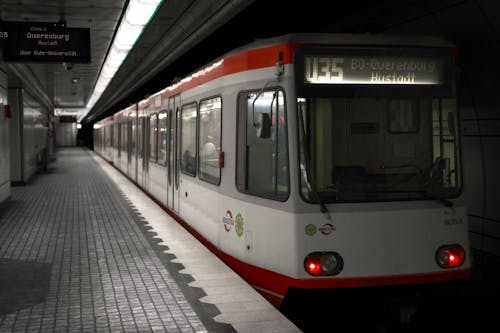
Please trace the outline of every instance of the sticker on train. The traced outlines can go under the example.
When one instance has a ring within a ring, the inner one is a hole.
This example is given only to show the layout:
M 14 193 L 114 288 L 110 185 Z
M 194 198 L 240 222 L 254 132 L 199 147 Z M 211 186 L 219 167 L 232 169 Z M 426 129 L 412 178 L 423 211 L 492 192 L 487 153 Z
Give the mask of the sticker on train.
M 317 227 L 313 224 L 309 224 L 305 226 L 305 231 L 306 235 L 311 236 L 315 235 L 317 231 Z
M 223 219 L 222 218 L 224 228 L 226 232 L 229 232 L 234 224 L 232 213 L 230 210 L 227 210 Z
M 462 225 L 464 224 L 462 217 L 452 217 L 450 218 L 445 218 L 443 222 L 445 226 Z
M 238 213 L 235 219 L 235 230 L 238 237 L 241 237 L 243 233 L 244 229 L 244 221 L 242 215 L 239 213 Z
M 319 231 L 324 235 L 329 235 L 333 233 L 336 229 L 336 227 L 330 223 L 327 223 L 325 224 L 319 228 Z

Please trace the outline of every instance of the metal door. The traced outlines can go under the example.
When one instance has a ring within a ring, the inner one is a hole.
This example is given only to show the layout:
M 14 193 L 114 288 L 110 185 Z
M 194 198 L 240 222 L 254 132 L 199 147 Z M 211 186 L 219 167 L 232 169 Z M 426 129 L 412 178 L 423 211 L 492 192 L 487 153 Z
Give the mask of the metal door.
M 143 116 L 139 118 L 141 133 L 139 133 L 140 137 L 141 146 L 140 151 L 139 171 L 140 179 L 141 186 L 147 191 L 149 187 L 149 169 L 150 147 L 149 141 L 150 139 L 149 134 L 150 128 L 150 124 L 149 117 L 146 117 L 146 114 L 143 114 Z
M 167 184 L 167 204 L 169 208 L 175 212 L 179 212 L 179 185 L 180 180 L 179 167 L 179 153 L 178 149 L 179 127 L 179 121 L 180 95 L 169 98 L 168 107 L 168 124 L 169 132 L 168 130 L 167 151 L 168 156 L 167 163 L 167 176 L 168 180 Z

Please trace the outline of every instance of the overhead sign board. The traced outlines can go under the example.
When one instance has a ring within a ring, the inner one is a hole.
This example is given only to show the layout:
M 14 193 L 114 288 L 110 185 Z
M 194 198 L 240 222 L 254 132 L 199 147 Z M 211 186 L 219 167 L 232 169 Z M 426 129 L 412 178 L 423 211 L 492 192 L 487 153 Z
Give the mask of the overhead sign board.
M 334 55 L 324 54 L 312 55 L 307 53 L 304 58 L 304 82 L 310 84 L 375 84 L 388 85 L 392 84 L 403 85 L 436 85 L 443 84 L 445 80 L 445 68 L 446 60 L 440 55 L 425 55 L 413 54 L 406 51 L 397 50 L 394 55 L 387 51 L 376 53 L 372 50 L 368 50 L 365 54 L 339 51 Z
M 77 63 L 90 63 L 90 28 L 69 28 L 58 24 L 42 23 L 4 22 L 0 28 L 0 45 L 3 49 L 3 60 L 7 62 L 26 62 L 49 63 L 60 63 L 64 62 Z
M 339 46 L 339 47 L 304 46 L 297 49 L 294 56 L 296 77 L 296 88 L 299 96 L 341 96 L 346 97 L 355 96 L 374 97 L 386 95 L 403 96 L 412 96 L 416 94 L 422 96 L 453 96 L 455 88 L 453 82 L 454 73 L 453 60 L 451 49 L 446 47 L 385 47 L 380 46 L 362 47 Z

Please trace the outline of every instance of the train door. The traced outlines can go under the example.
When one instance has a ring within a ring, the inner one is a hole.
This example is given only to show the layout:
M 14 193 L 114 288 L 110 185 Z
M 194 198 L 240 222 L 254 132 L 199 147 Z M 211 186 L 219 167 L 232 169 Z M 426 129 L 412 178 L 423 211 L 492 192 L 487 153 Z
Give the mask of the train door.
M 167 201 L 167 206 L 172 208 L 173 202 L 173 175 L 172 168 L 173 170 L 172 146 L 171 141 L 172 143 L 172 125 L 171 127 L 173 116 L 172 118 L 173 110 L 173 98 L 169 102 L 168 108 L 166 112 L 167 114 L 167 120 L 165 125 L 166 127 L 166 161 L 167 181 L 167 185 L 166 189 L 167 191 L 166 195 Z
M 136 179 L 137 183 L 141 186 L 144 184 L 142 184 L 143 162 L 142 164 L 143 158 L 143 125 L 142 127 L 143 123 L 142 124 L 143 119 L 142 115 L 138 115 L 137 122 L 137 135 L 136 133 L 137 142 L 136 146 L 137 152 L 137 174 Z
M 126 148 L 127 152 L 127 168 L 126 166 L 127 174 L 130 178 L 131 177 L 133 168 L 132 167 L 132 120 L 131 115 L 127 115 L 126 125 L 127 139 L 127 144 Z
M 129 171 L 128 175 L 133 181 L 137 183 L 138 177 L 137 179 L 138 153 L 138 145 L 137 112 L 137 108 L 134 112 L 130 113 L 128 118 L 130 131 L 130 144 L 128 170 Z
M 121 125 L 121 143 L 120 152 L 121 156 L 120 161 L 120 170 L 128 174 L 128 169 L 127 171 L 128 165 L 128 126 L 127 122 L 122 120 L 120 127 Z
M 168 125 L 169 127 L 167 145 L 167 152 L 168 156 L 167 161 L 167 176 L 168 180 L 167 187 L 167 205 L 172 211 L 179 212 L 179 169 L 178 146 L 178 120 L 180 105 L 180 96 L 178 95 L 169 99 L 168 106 Z
M 143 188 L 147 189 L 147 185 L 145 180 L 147 179 L 147 166 L 148 158 L 146 157 L 147 153 L 146 138 L 147 133 L 146 118 L 144 114 L 140 114 L 138 119 L 137 128 L 137 136 L 138 140 L 137 149 L 137 156 L 138 160 L 137 165 L 137 177 L 138 175 L 137 181 Z
M 149 190 L 149 162 L 151 154 L 150 143 L 150 130 L 151 132 L 150 123 L 150 118 L 145 115 L 142 119 L 143 123 L 142 127 L 143 129 L 143 145 L 142 168 L 142 182 L 144 189 Z

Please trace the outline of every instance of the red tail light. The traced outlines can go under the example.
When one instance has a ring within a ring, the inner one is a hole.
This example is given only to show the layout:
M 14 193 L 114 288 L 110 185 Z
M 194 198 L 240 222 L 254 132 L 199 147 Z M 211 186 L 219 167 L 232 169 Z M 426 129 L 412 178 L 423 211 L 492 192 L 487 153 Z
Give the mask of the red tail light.
M 458 267 L 462 265 L 465 259 L 465 251 L 462 246 L 456 244 L 448 245 L 442 246 L 437 250 L 436 255 L 436 261 L 439 266 L 443 268 L 449 268 Z
M 310 274 L 315 276 L 326 275 L 336 275 L 342 270 L 343 266 L 343 260 L 341 256 L 337 253 L 333 252 L 313 252 L 308 255 L 305 259 L 304 264 L 305 270 Z
M 305 265 L 306 269 L 310 274 L 315 275 L 321 275 L 321 269 L 320 262 L 320 258 L 316 256 L 309 256 L 306 260 Z

